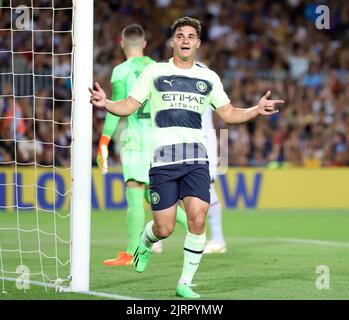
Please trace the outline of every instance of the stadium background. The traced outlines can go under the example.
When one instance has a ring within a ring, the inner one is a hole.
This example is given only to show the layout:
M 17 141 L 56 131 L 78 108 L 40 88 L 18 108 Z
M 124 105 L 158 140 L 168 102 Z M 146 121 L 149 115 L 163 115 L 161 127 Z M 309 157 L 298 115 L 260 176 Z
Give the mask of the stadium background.
M 270 118 L 260 117 L 246 125 L 226 127 L 218 118 L 214 118 L 216 129 L 229 129 L 229 172 L 217 178 L 217 189 L 224 208 L 223 217 L 224 232 L 228 245 L 228 254 L 204 258 L 198 279 L 205 299 L 348 299 L 348 260 L 346 252 L 349 240 L 347 231 L 349 200 L 346 190 L 349 172 L 349 41 L 349 3 L 345 1 L 325 1 L 330 10 L 330 29 L 319 30 L 315 26 L 316 6 L 325 3 L 314 0 L 258 1 L 196 0 L 189 7 L 186 0 L 154 0 L 150 1 L 98 0 L 95 4 L 94 80 L 99 81 L 111 95 L 110 78 L 113 66 L 125 60 L 119 44 L 121 30 L 125 25 L 135 22 L 142 24 L 146 30 L 148 43 L 146 54 L 157 60 L 168 59 L 172 54 L 168 44 L 169 26 L 178 16 L 189 15 L 201 19 L 204 27 L 199 59 L 218 73 L 233 104 L 239 106 L 252 106 L 267 89 L 271 89 L 275 98 L 282 98 L 287 102 L 278 114 Z M 120 147 L 118 137 L 126 124 L 122 121 L 111 145 L 110 162 L 110 173 L 105 177 L 94 167 L 92 188 L 91 289 L 147 299 L 173 299 L 173 293 L 167 284 L 177 282 L 178 266 L 172 262 L 182 260 L 181 250 L 183 235 L 179 229 L 168 241 L 162 257 L 154 256 L 147 276 L 142 278 L 142 289 L 137 285 L 140 278 L 131 270 L 122 269 L 114 270 L 103 268 L 101 261 L 124 248 L 126 241 L 125 202 L 120 163 Z M 43 209 L 65 210 L 69 208 L 69 200 L 46 191 L 54 184 L 52 172 L 40 168 L 36 181 L 31 169 L 20 168 L 16 178 L 12 168 L 0 165 L 0 207 L 8 206 L 8 214 L 1 215 L 1 221 L 15 225 L 10 206 L 31 207 L 35 198 L 36 187 L 22 188 L 13 186 L 14 180 L 19 184 L 38 184 L 38 205 Z M 66 167 L 70 165 L 70 155 L 64 147 L 53 153 L 49 143 L 36 150 L 36 159 L 41 165 L 50 164 Z M 13 143 L 2 140 L 11 137 L 14 122 L 2 120 L 0 124 L 0 162 L 10 161 L 15 153 Z M 322 264 L 329 265 L 334 275 L 329 292 L 315 289 L 315 267 Z M 102 131 L 105 112 L 93 110 L 93 156 L 91 160 L 95 166 L 98 142 Z M 64 123 L 70 116 L 71 103 L 57 101 L 55 119 Z M 55 72 L 63 77 L 70 75 L 70 59 L 63 54 L 55 63 Z M 29 141 L 33 135 L 31 124 L 17 120 L 17 137 Z M 71 139 L 70 127 L 58 127 L 55 137 L 57 144 L 69 146 Z M 52 140 L 50 125 L 44 122 L 38 122 L 36 138 L 43 142 Z M 70 95 L 70 82 L 60 80 L 54 83 L 56 100 Z M 63 31 L 71 27 L 71 16 L 60 10 L 55 17 L 55 24 Z M 16 151 L 17 161 L 30 163 L 34 159 L 33 148 L 22 149 L 18 144 Z M 55 177 L 57 191 L 63 195 L 69 183 L 70 176 L 58 173 Z M 30 71 L 31 55 L 18 55 L 17 73 Z M 36 59 L 36 68 L 44 74 L 52 72 L 51 57 Z M 37 103 L 37 117 L 50 118 L 51 104 Z M 16 99 L 16 113 L 25 116 L 29 113 L 28 103 L 23 99 Z M 70 39 L 63 39 L 55 44 L 58 52 L 68 52 L 72 49 Z M 30 299 L 62 298 L 57 296 L 30 289 Z M 37 87 L 43 95 L 49 89 L 44 77 L 37 76 Z M 5 299 L 29 299 L 15 288 Z M 39 49 L 51 48 L 50 38 L 44 37 L 37 42 Z M 15 45 L 18 49 L 31 47 L 24 35 Z M 32 217 L 21 209 L 21 223 L 30 225 Z M 8 100 L 0 99 L 0 111 L 3 116 L 8 109 Z M 2 76 L 0 80 L 1 93 L 11 90 Z M 0 54 L 0 69 L 5 66 L 10 55 Z M 1 33 L 0 44 L 2 49 L 9 40 L 5 33 Z M 51 224 L 49 215 L 43 215 L 42 226 Z M 45 25 L 46 15 L 37 16 L 39 24 Z M 16 233 L 8 243 L 16 245 Z M 6 15 L 0 22 L 3 26 L 8 23 Z M 61 233 L 68 233 L 68 228 L 63 227 Z M 69 6 L 72 1 L 60 0 Z M 14 260 L 12 267 L 16 267 L 19 262 Z M 26 91 L 26 82 L 20 89 Z
M 251 106 L 270 88 L 274 98 L 283 98 L 286 102 L 278 114 L 271 117 L 260 117 L 247 124 L 227 127 L 218 117 L 214 117 L 215 129 L 228 129 L 228 165 L 234 168 L 252 167 L 257 169 L 240 174 L 238 168 L 217 179 L 217 186 L 222 203 L 226 208 L 245 207 L 251 208 L 282 207 L 348 207 L 348 201 L 345 196 L 346 171 L 316 170 L 312 169 L 348 167 L 349 161 L 349 86 L 349 4 L 345 1 L 327 1 L 330 11 L 330 29 L 317 29 L 315 23 L 317 17 L 316 8 L 322 1 L 238 1 L 196 0 L 194 5 L 188 7 L 185 0 L 158 0 L 133 2 L 116 0 L 106 1 L 95 1 L 94 68 L 94 79 L 103 84 L 110 97 L 111 91 L 110 78 L 113 67 L 125 59 L 119 44 L 121 29 L 129 23 L 138 22 L 146 29 L 148 44 L 145 53 L 159 61 L 171 57 L 171 49 L 168 41 L 170 25 L 176 17 L 184 15 L 196 16 L 203 22 L 202 44 L 198 58 L 220 75 L 233 106 Z M 37 144 L 36 159 L 42 165 L 51 164 L 54 156 L 56 166 L 70 166 L 69 148 L 57 148 L 53 154 L 52 145 L 46 143 L 52 139 L 50 124 L 41 121 L 36 123 L 36 137 L 42 144 Z M 122 184 L 98 183 L 102 179 L 94 172 L 96 200 L 93 208 L 125 208 Z M 14 153 L 14 143 L 2 140 L 13 136 L 13 125 L 8 119 L 1 121 L 0 144 L 0 161 L 11 161 Z M 125 127 L 125 121 L 121 121 L 110 147 L 109 165 L 112 171 L 120 172 L 120 133 Z M 93 165 L 96 166 L 97 147 L 104 123 L 105 111 L 94 110 L 93 123 Z M 28 144 L 17 144 L 16 154 L 18 162 L 24 163 L 34 161 L 33 147 Z M 17 119 L 17 139 L 30 140 L 33 136 L 32 122 Z M 55 120 L 64 123 L 70 116 L 70 102 L 55 101 Z M 58 126 L 55 130 L 55 142 L 61 146 L 69 146 L 71 138 L 70 126 Z M 55 63 L 55 74 L 62 77 L 70 75 L 70 55 L 61 55 Z M 55 25 L 60 30 L 68 30 L 71 25 L 71 15 L 62 9 L 55 17 Z M 49 75 L 52 63 L 49 55 L 35 56 L 35 69 Z M 60 79 L 55 84 L 55 99 L 70 97 L 70 82 Z M 36 107 L 37 118 L 51 117 L 52 104 L 38 101 Z M 29 54 L 17 55 L 16 68 L 24 73 L 31 69 Z M 36 76 L 36 87 L 40 94 L 49 96 L 50 85 L 45 76 Z M 30 112 L 29 103 L 23 99 L 16 99 L 16 115 L 26 117 Z M 56 53 L 69 52 L 71 45 L 70 38 L 64 38 L 56 43 Z M 17 37 L 15 46 L 18 50 L 30 47 L 30 39 L 24 35 Z M 36 41 L 37 50 L 51 47 L 50 37 L 44 36 Z M 2 186 L 1 202 L 11 202 L 9 186 Z M 3 94 L 11 90 L 5 78 L 1 76 L 0 85 Z M 1 113 L 9 116 L 6 99 L 2 99 L 0 106 Z M 8 181 L 14 180 L 1 167 L 0 179 Z M 3 53 L 0 57 L 2 68 L 8 63 L 9 53 Z M 38 17 L 38 25 L 44 25 L 47 18 L 45 13 Z M 0 45 L 5 46 L 9 34 L 3 33 Z M 24 189 L 24 198 L 30 199 L 33 191 Z M 107 180 L 119 179 L 121 176 L 109 176 Z M 28 91 L 24 82 L 19 90 Z M 102 193 L 110 195 L 103 201 Z M 299 168 L 313 168 L 307 172 Z M 6 16 L 1 24 L 6 25 Z M 61 5 L 71 3 L 64 0 Z M 254 182 L 257 189 L 253 191 Z M 26 180 L 30 179 L 30 171 Z M 113 184 L 113 190 L 108 189 Z
M 347 184 L 349 180 L 349 169 L 342 168 L 338 169 L 310 169 L 298 168 L 274 170 L 270 169 L 238 168 L 230 168 L 225 175 L 219 175 L 216 181 L 217 194 L 224 209 L 274 209 L 283 208 L 304 209 L 308 208 L 319 209 L 349 209 L 349 199 L 347 191 Z M 30 208 L 35 206 L 36 192 L 39 207 L 47 210 L 58 209 L 69 209 L 70 204 L 69 197 L 63 197 L 70 190 L 70 173 L 58 172 L 54 175 L 44 169 L 37 170 L 37 177 L 32 169 L 20 169 L 16 176 L 11 169 L 1 169 L 0 174 L 0 206 L 11 212 L 16 204 L 22 208 Z M 92 173 L 92 209 L 122 210 L 128 208 L 125 196 L 125 188 L 121 168 L 112 168 L 104 177 L 96 167 Z M 53 198 L 52 187 L 57 189 L 58 193 Z M 20 187 L 25 185 L 32 185 L 32 187 Z

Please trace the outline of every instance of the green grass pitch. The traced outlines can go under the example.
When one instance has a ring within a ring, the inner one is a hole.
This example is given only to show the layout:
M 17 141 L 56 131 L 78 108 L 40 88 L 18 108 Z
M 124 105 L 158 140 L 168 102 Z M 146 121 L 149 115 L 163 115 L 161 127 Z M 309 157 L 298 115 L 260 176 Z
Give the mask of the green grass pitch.
M 223 214 L 224 233 L 229 251 L 225 254 L 204 255 L 199 270 L 194 279 L 197 285 L 196 290 L 204 300 L 229 299 L 349 299 L 349 231 L 349 210 L 284 210 L 225 210 Z M 175 299 L 175 288 L 182 269 L 183 244 L 185 233 L 178 224 L 173 235 L 164 241 L 164 252 L 160 254 L 153 254 L 147 269 L 144 273 L 138 274 L 130 267 L 107 267 L 102 264 L 103 259 L 111 258 L 126 248 L 126 211 L 96 211 L 92 214 L 90 290 L 125 297 L 154 300 L 159 299 Z M 52 215 L 46 214 L 39 217 L 40 229 L 47 233 L 40 233 L 41 249 L 48 257 L 42 257 L 42 263 L 47 274 L 53 278 L 56 276 L 55 260 L 48 258 L 58 252 L 59 257 L 63 259 L 70 255 L 66 245 L 54 245 L 53 237 L 48 233 L 56 233 L 63 238 L 67 238 L 69 230 L 68 220 L 57 219 L 55 224 Z M 17 289 L 14 281 L 0 281 L 0 299 L 106 299 L 98 296 L 69 293 L 57 293 L 52 289 L 45 290 L 41 287 L 33 285 L 26 291 Z M 13 230 L 0 230 L 0 244 L 2 249 L 18 249 L 18 232 Z M 322 275 L 315 273 L 318 265 L 326 265 L 330 271 L 330 289 L 316 289 L 316 279 Z M 14 272 L 19 264 L 20 255 L 16 252 L 2 252 L 2 264 L 4 270 Z M 38 232 L 20 232 L 21 244 L 24 250 L 35 250 L 38 245 Z M 27 265 L 33 273 L 40 271 L 40 260 L 38 254 L 32 253 L 22 255 L 23 264 Z M 21 214 L 19 223 L 22 229 L 30 229 L 36 226 L 37 221 L 34 213 Z M 0 217 L 0 228 L 17 226 L 17 218 L 15 214 L 1 212 Z M 69 266 L 60 268 L 59 276 L 69 274 Z M 31 281 L 42 281 L 41 276 L 32 276 Z M 2 276 L 0 272 L 0 276 L 11 277 L 11 273 Z M 151 219 L 148 212 L 147 220 Z

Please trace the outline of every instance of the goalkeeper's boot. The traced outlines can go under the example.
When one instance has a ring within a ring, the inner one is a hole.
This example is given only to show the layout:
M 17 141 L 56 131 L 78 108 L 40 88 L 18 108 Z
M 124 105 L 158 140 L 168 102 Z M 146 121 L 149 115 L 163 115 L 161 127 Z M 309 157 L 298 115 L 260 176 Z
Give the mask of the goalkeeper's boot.
M 187 284 L 181 284 L 177 286 L 176 291 L 176 295 L 183 298 L 190 299 L 195 299 L 200 298 L 200 295 L 194 292 L 191 288 L 191 287 L 195 285 Z
M 103 264 L 107 266 L 128 266 L 132 265 L 133 260 L 133 256 L 126 252 L 120 252 L 117 258 L 104 260 Z
M 151 253 L 151 249 L 147 248 L 143 243 L 141 239 L 137 248 L 135 251 L 134 256 L 134 267 L 137 272 L 144 272 L 149 261 L 150 256 L 152 252 Z

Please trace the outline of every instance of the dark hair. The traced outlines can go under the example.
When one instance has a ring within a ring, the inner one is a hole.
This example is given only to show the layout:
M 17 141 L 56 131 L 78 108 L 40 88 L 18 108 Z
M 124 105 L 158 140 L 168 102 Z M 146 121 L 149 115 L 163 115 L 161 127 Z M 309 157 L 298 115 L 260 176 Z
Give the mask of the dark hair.
M 177 28 L 179 27 L 186 26 L 190 26 L 194 28 L 195 28 L 196 31 L 199 38 L 200 38 L 201 34 L 201 22 L 197 19 L 185 16 L 176 20 L 172 25 L 171 28 L 171 37 L 173 37 Z
M 125 27 L 122 32 L 122 38 L 126 40 L 133 41 L 141 39 L 141 38 L 144 39 L 145 35 L 144 30 L 141 25 L 137 24 L 132 24 Z

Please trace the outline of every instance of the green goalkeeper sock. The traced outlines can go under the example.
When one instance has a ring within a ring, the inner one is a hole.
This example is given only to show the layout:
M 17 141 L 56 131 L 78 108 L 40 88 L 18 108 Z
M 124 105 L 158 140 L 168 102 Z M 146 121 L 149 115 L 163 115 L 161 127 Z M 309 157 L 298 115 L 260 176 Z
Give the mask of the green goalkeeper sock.
M 131 188 L 127 187 L 126 194 L 126 199 L 128 204 L 127 215 L 127 223 L 128 241 L 127 252 L 132 255 L 138 246 L 139 236 L 142 231 L 144 227 L 145 218 L 144 201 L 144 190 L 136 188 Z
M 177 222 L 183 227 L 185 231 L 188 231 L 188 225 L 186 213 L 178 204 L 177 208 L 176 221 Z
M 193 278 L 199 266 L 203 252 L 206 240 L 206 233 L 199 235 L 194 235 L 188 231 L 184 244 L 184 257 L 183 268 L 180 280 L 179 281 L 179 285 L 186 284 L 191 284 Z

